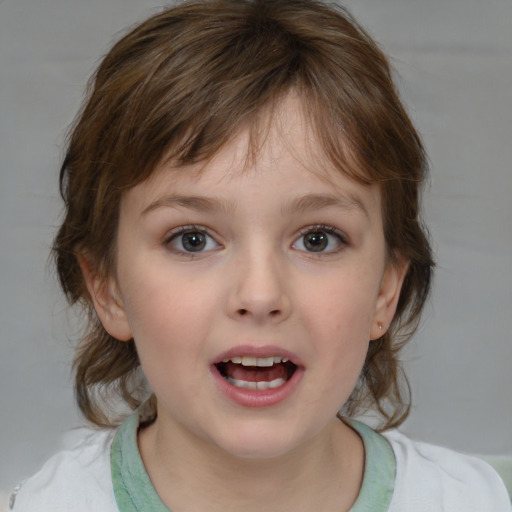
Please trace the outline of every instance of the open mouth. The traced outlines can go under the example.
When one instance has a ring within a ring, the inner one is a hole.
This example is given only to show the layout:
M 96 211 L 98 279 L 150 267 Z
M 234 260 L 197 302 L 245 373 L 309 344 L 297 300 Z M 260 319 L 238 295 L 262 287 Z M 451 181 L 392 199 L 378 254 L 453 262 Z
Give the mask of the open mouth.
M 235 387 L 251 390 L 266 390 L 278 388 L 283 385 L 290 379 L 297 369 L 297 365 L 290 361 L 288 358 L 279 356 L 260 357 L 244 356 L 235 356 L 224 360 L 214 365 L 222 377 Z

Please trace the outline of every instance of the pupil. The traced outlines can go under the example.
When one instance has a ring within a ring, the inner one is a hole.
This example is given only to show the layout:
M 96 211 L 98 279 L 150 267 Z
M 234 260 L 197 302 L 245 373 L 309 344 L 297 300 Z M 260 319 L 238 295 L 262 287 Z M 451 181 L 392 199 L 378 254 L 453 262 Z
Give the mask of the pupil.
M 321 232 L 313 232 L 305 235 L 304 240 L 305 247 L 309 250 L 313 252 L 319 252 L 323 250 L 327 247 L 328 242 L 328 238 L 325 233 Z
M 204 234 L 199 232 L 190 232 L 192 233 L 187 233 L 182 236 L 182 240 L 183 246 L 187 251 L 196 252 L 201 250 L 205 248 L 206 242 L 206 238 Z

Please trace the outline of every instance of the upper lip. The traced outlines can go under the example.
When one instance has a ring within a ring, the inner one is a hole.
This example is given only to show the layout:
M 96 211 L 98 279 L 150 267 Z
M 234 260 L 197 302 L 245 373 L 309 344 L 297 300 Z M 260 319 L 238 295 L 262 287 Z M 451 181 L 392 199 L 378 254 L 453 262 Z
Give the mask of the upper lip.
M 264 346 L 244 345 L 233 347 L 220 354 L 214 359 L 213 364 L 218 364 L 229 359 L 246 357 L 260 359 L 271 358 L 269 357 L 275 358 L 279 357 L 282 360 L 289 360 L 297 366 L 303 366 L 298 356 L 290 351 L 277 346 L 268 345 Z

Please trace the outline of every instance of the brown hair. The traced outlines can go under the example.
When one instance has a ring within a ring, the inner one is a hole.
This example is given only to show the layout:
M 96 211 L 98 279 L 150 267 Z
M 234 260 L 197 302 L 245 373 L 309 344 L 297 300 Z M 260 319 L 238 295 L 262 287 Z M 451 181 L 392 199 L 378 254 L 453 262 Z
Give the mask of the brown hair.
M 134 341 L 120 342 L 106 333 L 96 316 L 76 256 L 87 252 L 100 275 L 113 275 L 120 199 L 125 191 L 146 179 L 165 156 L 182 165 L 210 158 L 245 126 L 255 126 L 261 108 L 271 108 L 292 89 L 302 97 L 313 129 L 328 156 L 341 171 L 364 183 L 379 183 L 382 191 L 385 239 L 390 258 L 398 256 L 410 262 L 394 320 L 385 335 L 371 343 L 359 384 L 344 408 L 349 415 L 374 406 L 381 413 L 383 429 L 401 423 L 409 412 L 409 393 L 404 396 L 397 353 L 415 329 L 429 292 L 433 264 L 429 244 L 419 218 L 419 188 L 426 176 L 426 161 L 422 144 L 395 90 L 388 61 L 371 38 L 344 9 L 313 0 L 194 0 L 166 10 L 134 28 L 111 49 L 90 81 L 87 99 L 71 131 L 60 177 L 61 193 L 65 203 L 65 219 L 54 241 L 54 252 L 60 282 L 71 304 L 81 301 L 90 318 L 75 359 L 77 403 L 87 419 L 99 425 L 112 425 L 102 397 L 120 397 L 133 409 L 146 397 Z

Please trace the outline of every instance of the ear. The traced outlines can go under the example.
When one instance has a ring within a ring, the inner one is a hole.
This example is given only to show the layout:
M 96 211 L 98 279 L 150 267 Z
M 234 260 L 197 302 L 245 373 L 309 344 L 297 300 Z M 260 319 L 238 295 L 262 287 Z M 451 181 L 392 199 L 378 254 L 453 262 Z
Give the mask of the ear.
M 133 337 L 119 294 L 117 284 L 114 278 L 101 276 L 96 267 L 86 255 L 82 254 L 77 257 L 88 291 L 93 303 L 96 312 L 103 326 L 108 333 L 115 338 L 121 341 L 128 341 Z
M 404 261 L 400 259 L 397 261 L 389 262 L 382 278 L 379 293 L 376 301 L 376 305 L 370 332 L 370 340 L 375 340 L 383 336 L 389 327 L 395 314 L 403 282 L 407 273 L 409 266 L 408 261 Z

